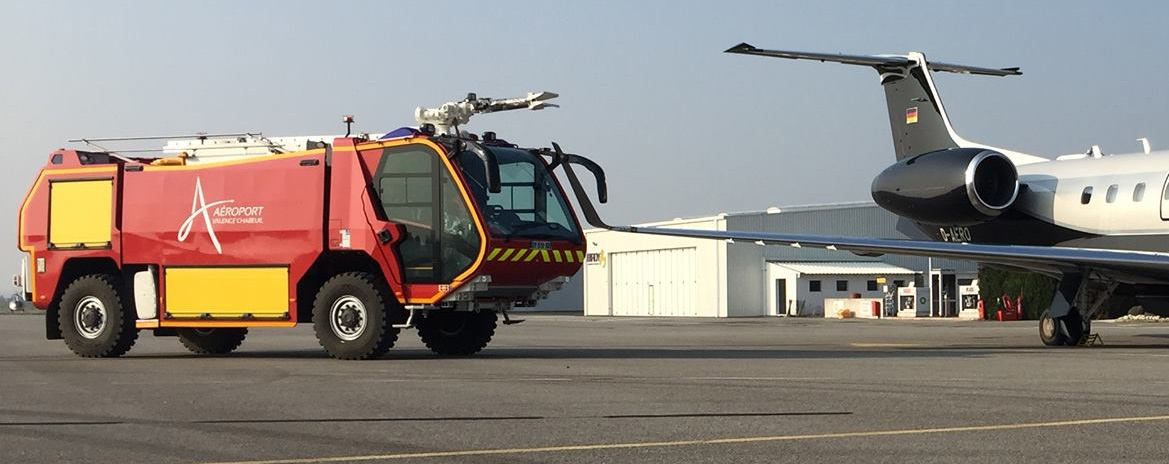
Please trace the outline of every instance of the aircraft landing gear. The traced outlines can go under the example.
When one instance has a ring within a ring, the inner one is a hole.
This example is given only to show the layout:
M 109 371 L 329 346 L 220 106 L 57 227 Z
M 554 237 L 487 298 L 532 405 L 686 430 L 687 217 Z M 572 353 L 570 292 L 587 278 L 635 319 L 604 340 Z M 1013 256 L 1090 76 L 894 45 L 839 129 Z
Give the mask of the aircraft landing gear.
M 1078 274 L 1064 274 L 1049 310 L 1044 312 L 1040 319 L 1039 329 L 1041 341 L 1048 346 L 1079 346 L 1091 335 L 1091 320 L 1099 315 L 1105 303 L 1118 286 L 1118 282 L 1096 278 Z
M 1075 346 L 1080 344 L 1083 339 L 1091 333 L 1091 320 L 1082 316 L 1077 308 L 1073 308 L 1067 315 L 1058 319 L 1051 316 L 1049 309 L 1041 315 L 1039 328 L 1041 341 L 1047 346 Z

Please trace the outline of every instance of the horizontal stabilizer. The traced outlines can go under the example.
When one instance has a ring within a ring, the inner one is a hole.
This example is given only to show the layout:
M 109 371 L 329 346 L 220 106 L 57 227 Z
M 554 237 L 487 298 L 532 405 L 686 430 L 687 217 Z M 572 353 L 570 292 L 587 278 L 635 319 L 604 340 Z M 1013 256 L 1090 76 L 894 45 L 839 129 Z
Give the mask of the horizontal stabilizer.
M 761 49 L 745 43 L 741 43 L 725 51 L 731 53 L 793 59 L 800 59 L 856 65 L 860 65 L 881 68 L 893 68 L 910 67 L 916 63 L 907 56 L 893 55 L 856 55 L 834 54 Z M 933 62 L 927 64 L 933 71 L 996 76 L 1022 75 L 1018 67 L 1006 68 L 989 68 Z

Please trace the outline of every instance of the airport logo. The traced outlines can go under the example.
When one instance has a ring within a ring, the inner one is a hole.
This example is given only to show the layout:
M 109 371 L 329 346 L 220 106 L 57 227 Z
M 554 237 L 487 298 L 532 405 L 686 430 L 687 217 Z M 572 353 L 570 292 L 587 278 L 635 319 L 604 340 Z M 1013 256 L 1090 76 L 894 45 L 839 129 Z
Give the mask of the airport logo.
M 190 214 L 181 225 L 178 231 L 178 241 L 185 242 L 195 224 L 195 220 L 201 216 L 213 245 L 218 253 L 222 255 L 222 249 L 214 229 L 213 224 L 262 224 L 264 206 L 234 206 L 235 200 L 223 200 L 207 203 L 201 186 L 201 179 L 197 177 L 192 202 Z

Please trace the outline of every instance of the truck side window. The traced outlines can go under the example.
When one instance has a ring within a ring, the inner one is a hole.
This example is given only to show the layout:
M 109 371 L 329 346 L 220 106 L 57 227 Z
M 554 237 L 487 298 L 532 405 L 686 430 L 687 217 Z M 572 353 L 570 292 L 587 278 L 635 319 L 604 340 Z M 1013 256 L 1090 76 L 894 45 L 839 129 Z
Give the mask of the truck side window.
M 412 283 L 447 283 L 467 269 L 477 258 L 481 240 L 470 212 L 452 176 L 435 151 L 423 145 L 405 145 L 385 149 L 374 182 L 387 220 L 403 225 L 406 237 L 396 246 L 405 281 Z

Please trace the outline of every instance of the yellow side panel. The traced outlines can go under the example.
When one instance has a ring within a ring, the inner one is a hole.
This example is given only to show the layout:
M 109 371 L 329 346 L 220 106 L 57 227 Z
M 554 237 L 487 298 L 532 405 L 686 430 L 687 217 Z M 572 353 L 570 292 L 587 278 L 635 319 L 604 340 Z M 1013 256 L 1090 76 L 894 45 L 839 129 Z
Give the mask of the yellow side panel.
M 50 183 L 50 206 L 49 239 L 52 246 L 66 248 L 81 246 L 105 246 L 111 242 L 113 195 L 112 179 L 105 180 L 59 181 Z
M 175 318 L 197 318 L 206 313 L 215 318 L 238 318 L 245 314 L 261 319 L 282 318 L 289 310 L 289 280 L 287 267 L 245 267 L 217 268 L 204 267 L 200 268 L 165 268 L 166 313 Z

